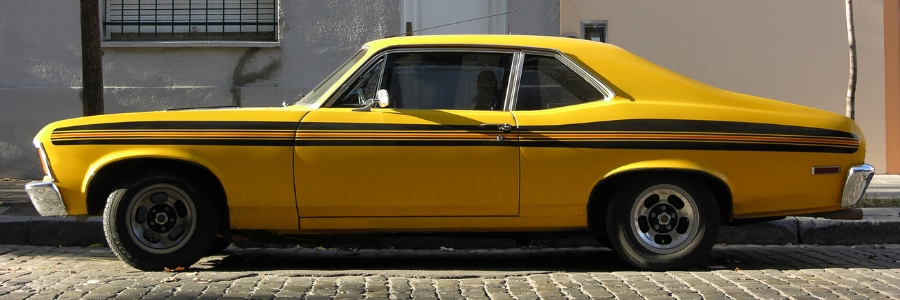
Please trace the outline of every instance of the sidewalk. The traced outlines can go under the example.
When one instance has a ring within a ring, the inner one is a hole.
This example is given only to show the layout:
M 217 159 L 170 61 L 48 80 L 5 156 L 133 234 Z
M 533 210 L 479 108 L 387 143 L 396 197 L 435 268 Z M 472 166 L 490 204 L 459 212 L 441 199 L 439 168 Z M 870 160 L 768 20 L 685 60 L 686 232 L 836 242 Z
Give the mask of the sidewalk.
M 833 220 L 804 217 L 790 217 L 780 220 L 744 226 L 724 226 L 720 229 L 718 243 L 731 244 L 781 245 L 792 244 L 843 245 L 868 244 L 900 244 L 900 207 L 885 208 L 864 208 L 864 220 Z M 72 217 L 42 217 L 38 215 L 24 191 L 23 187 L 27 180 L 0 179 L 0 240 L 0 244 L 24 244 L 42 246 L 86 246 L 94 244 L 106 244 L 103 234 L 101 217 L 92 217 L 84 222 L 78 222 Z M 475 242 L 474 247 L 515 247 L 515 241 L 503 242 L 493 239 L 482 243 L 476 239 L 444 238 L 439 237 L 412 237 L 408 238 L 392 238 L 388 243 L 400 246 L 451 246 L 462 247 Z M 900 175 L 876 175 L 863 199 L 900 199 Z M 541 240 L 540 245 L 552 247 L 567 247 L 576 245 L 591 246 L 599 245 L 591 238 L 576 238 L 575 239 Z

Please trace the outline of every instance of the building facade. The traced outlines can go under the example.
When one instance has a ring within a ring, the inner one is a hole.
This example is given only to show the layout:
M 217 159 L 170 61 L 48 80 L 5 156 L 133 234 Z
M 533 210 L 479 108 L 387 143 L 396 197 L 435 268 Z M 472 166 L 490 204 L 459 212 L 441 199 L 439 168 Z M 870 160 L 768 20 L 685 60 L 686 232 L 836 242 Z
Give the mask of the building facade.
M 655 1 L 607 0 L 97 0 L 100 5 L 106 113 L 158 110 L 171 108 L 231 105 L 250 106 L 277 106 L 292 101 L 315 85 L 367 41 L 392 35 L 470 33 L 547 35 L 589 39 L 615 44 L 671 70 L 724 89 L 776 99 L 843 113 L 848 71 L 847 39 L 843 0 L 749 0 L 733 1 L 705 0 Z M 7 0 L 0 17 L 0 177 L 38 178 L 42 171 L 30 139 L 48 122 L 81 115 L 81 57 L 78 1 L 34 0 Z M 868 141 L 868 161 L 882 173 L 900 174 L 900 25 L 897 0 L 855 0 L 859 69 L 856 115 Z
M 105 108 L 106 113 L 159 110 L 171 108 L 233 105 L 248 106 L 279 106 L 310 90 L 367 41 L 405 33 L 407 21 L 416 30 L 493 15 L 499 16 L 425 30 L 414 34 L 470 33 L 556 35 L 559 27 L 559 2 L 544 0 L 378 0 L 100 0 Z M 40 128 L 53 121 L 80 116 L 81 59 L 79 1 L 37 0 L 8 0 L 0 12 L 0 172 L 0 177 L 37 178 L 41 176 L 40 164 L 30 141 Z
M 752 0 L 732 1 L 710 0 L 648 1 L 609 0 L 562 0 L 560 4 L 560 35 L 579 38 L 598 39 L 617 45 L 673 71 L 723 89 L 790 102 L 844 114 L 849 74 L 848 38 L 844 0 Z M 875 166 L 879 173 L 900 174 L 900 53 L 900 29 L 898 0 L 855 0 L 853 9 L 857 44 L 858 74 L 856 101 L 856 120 L 864 132 L 867 142 L 867 162 Z

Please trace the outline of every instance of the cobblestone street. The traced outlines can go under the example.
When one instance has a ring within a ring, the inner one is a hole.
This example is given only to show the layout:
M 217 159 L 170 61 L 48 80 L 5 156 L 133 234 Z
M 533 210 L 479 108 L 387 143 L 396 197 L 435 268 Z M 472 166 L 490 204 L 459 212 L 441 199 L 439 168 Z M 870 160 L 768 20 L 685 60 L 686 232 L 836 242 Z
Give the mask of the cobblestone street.
M 127 267 L 115 257 L 108 248 L 64 248 L 0 245 L 0 299 L 146 298 L 151 299 L 233 298 L 378 299 L 523 299 L 656 298 L 660 299 L 783 298 L 804 299 L 827 298 L 867 299 L 876 298 L 900 298 L 900 245 L 870 246 L 717 246 L 703 265 L 690 270 L 670 272 L 639 272 L 630 269 L 606 248 L 552 248 L 532 249 L 446 250 L 290 249 L 228 249 L 222 254 L 206 258 L 192 268 L 177 272 L 141 272 Z

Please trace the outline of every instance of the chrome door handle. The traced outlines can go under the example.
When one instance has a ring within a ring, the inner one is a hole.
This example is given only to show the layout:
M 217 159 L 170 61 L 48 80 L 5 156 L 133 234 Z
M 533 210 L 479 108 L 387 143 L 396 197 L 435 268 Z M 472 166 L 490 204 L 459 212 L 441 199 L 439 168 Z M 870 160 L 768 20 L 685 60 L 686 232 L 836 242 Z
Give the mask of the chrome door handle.
M 481 124 L 480 127 L 487 128 L 493 127 L 496 128 L 501 131 L 505 132 L 509 132 L 512 130 L 512 126 L 509 124 L 505 123 L 501 123 L 499 124 Z

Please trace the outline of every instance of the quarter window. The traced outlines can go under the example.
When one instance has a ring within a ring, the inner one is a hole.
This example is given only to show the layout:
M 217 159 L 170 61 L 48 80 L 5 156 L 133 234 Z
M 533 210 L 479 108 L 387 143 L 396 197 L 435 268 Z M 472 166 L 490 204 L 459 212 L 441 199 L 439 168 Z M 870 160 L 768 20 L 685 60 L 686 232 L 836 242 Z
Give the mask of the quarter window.
M 107 0 L 105 8 L 104 29 L 105 39 L 109 41 L 144 41 L 199 40 L 230 41 L 277 41 L 277 0 Z
M 330 106 L 358 106 L 360 99 L 371 99 L 379 88 L 389 91 L 390 107 L 402 109 L 460 109 L 483 110 L 503 110 L 513 54 L 509 53 L 445 52 L 411 52 L 409 53 L 392 53 L 385 56 L 383 60 L 372 65 Z
M 535 55 L 525 55 L 520 82 L 516 110 L 535 110 L 553 108 L 589 102 L 604 99 L 604 95 L 575 71 L 554 57 Z

